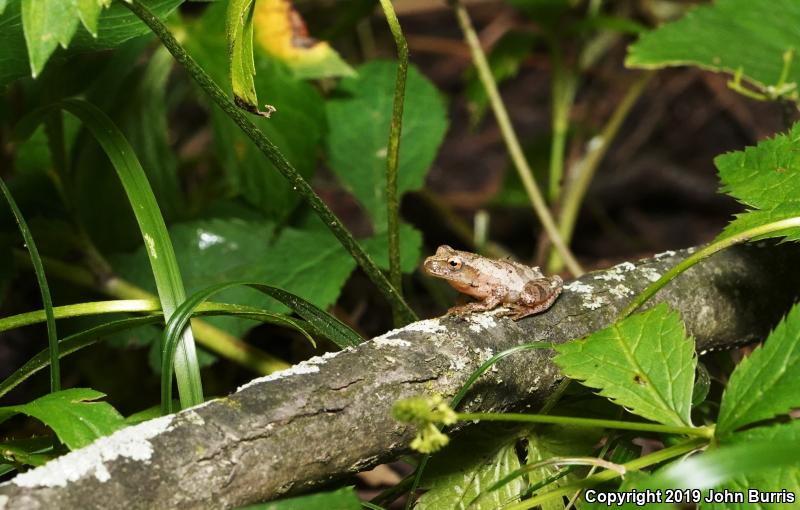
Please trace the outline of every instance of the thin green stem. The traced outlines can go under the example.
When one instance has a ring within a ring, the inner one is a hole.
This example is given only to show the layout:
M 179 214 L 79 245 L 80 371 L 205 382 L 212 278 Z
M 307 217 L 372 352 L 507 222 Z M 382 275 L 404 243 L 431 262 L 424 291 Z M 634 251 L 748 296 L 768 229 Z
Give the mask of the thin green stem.
M 610 146 L 631 109 L 639 98 L 654 75 L 655 71 L 649 71 L 642 74 L 630 87 L 599 134 L 590 141 L 585 157 L 577 166 L 574 176 L 567 185 L 559 217 L 559 227 L 560 233 L 565 242 L 570 242 L 574 231 L 575 223 L 586 193 L 600 163 L 605 156 Z M 559 270 L 562 265 L 558 251 L 553 251 L 548 262 L 548 270 L 553 271 Z
M 457 413 L 457 419 L 464 421 L 500 421 L 534 423 L 541 423 L 588 427 L 630 430 L 669 434 L 676 434 L 709 438 L 713 437 L 714 427 L 687 427 L 663 425 L 652 423 L 632 422 L 615 420 L 582 418 L 577 417 L 516 413 Z
M 50 361 L 50 374 L 51 392 L 56 392 L 61 389 L 60 374 L 59 349 L 53 305 L 46 276 L 41 258 L 31 232 L 22 214 L 4 181 L 0 177 L 0 190 L 5 197 L 7 202 L 18 225 L 26 247 L 29 253 L 29 259 L 34 271 L 40 291 L 47 323 L 47 330 Z
M 568 269 L 576 277 L 582 275 L 584 271 L 572 254 L 561 236 L 539 188 L 534 178 L 533 173 L 525 157 L 499 92 L 485 55 L 479 41 L 468 13 L 459 0 L 451 0 L 455 13 L 469 49 L 480 80 L 484 88 L 511 158 L 518 173 L 534 210 L 551 241 L 565 262 Z
M 619 472 L 614 470 L 606 470 L 602 472 L 575 483 L 562 486 L 556 489 L 520 502 L 505 506 L 502 510 L 525 510 L 533 508 L 547 501 L 569 495 L 575 491 L 585 487 L 592 486 L 620 477 Z M 648 455 L 639 458 L 622 465 L 626 472 L 635 471 L 673 459 L 703 447 L 709 442 L 705 438 L 695 438 L 671 447 L 663 449 Z
M 569 126 L 569 116 L 577 88 L 577 78 L 576 73 L 565 65 L 558 39 L 551 43 L 552 49 L 553 74 L 551 86 L 552 132 L 550 156 L 549 191 L 550 202 L 554 203 L 558 200 L 562 186 L 567 134 Z
M 617 319 L 622 320 L 630 315 L 675 277 L 706 258 L 724 249 L 751 239 L 795 227 L 800 227 L 800 217 L 793 217 L 752 228 L 710 244 L 694 253 L 673 267 L 633 299 L 631 303 L 621 311 Z
M 402 276 L 400 264 L 399 205 L 399 200 L 397 186 L 397 179 L 402 122 L 409 56 L 408 46 L 397 17 L 390 0 L 380 0 L 381 5 L 397 48 L 398 64 L 393 103 L 393 107 L 387 151 L 386 189 L 387 209 L 388 242 L 390 275 L 389 279 L 392 285 L 402 297 Z M 393 306 L 394 323 L 397 328 L 406 324 L 399 310 Z
M 241 129 L 308 203 L 390 303 L 398 310 L 403 320 L 409 322 L 417 320 L 416 316 L 374 261 L 369 256 L 337 217 L 320 198 L 306 181 L 280 151 L 276 145 L 246 116 L 185 50 L 162 22 L 155 16 L 139 0 L 121 1 L 153 31 L 177 62 L 181 64 L 192 78 L 204 91 Z

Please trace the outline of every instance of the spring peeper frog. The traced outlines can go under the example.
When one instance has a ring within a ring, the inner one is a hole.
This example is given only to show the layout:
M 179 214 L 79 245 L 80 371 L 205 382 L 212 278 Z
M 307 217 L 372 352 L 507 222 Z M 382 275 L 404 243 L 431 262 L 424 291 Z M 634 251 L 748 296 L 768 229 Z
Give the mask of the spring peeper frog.
M 438 248 L 435 254 L 426 259 L 423 266 L 426 273 L 446 280 L 452 287 L 465 294 L 481 299 L 483 301 L 452 308 L 447 312 L 456 314 L 490 310 L 503 303 L 509 310 L 505 315 L 510 315 L 514 321 L 532 314 L 541 312 L 549 308 L 561 292 L 564 281 L 558 276 L 545 277 L 538 267 L 532 267 L 508 260 L 494 260 L 469 252 L 455 250 L 449 246 L 443 245 Z

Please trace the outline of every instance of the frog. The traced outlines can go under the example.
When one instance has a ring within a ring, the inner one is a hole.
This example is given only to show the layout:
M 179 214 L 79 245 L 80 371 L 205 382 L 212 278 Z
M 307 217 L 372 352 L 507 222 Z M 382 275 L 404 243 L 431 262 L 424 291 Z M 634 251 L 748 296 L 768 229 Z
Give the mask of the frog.
M 497 314 L 503 316 L 510 316 L 513 321 L 548 310 L 559 296 L 563 287 L 563 280 L 557 275 L 546 277 L 538 267 L 529 266 L 510 260 L 498 260 L 485 257 L 471 252 L 456 250 L 447 245 L 438 246 L 434 255 L 426 258 L 423 264 L 424 271 L 431 276 L 446 280 L 448 284 L 460 292 L 482 300 L 451 308 L 447 315 L 461 315 L 470 313 L 488 311 L 502 305 L 507 309 Z

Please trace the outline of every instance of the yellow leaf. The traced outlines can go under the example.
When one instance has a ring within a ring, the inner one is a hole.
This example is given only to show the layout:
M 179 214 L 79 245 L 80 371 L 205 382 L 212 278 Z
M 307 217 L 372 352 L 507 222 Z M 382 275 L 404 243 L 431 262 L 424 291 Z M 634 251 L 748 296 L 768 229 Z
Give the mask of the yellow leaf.
M 257 0 L 254 12 L 255 38 L 258 45 L 265 51 L 288 65 L 297 77 L 312 79 L 340 76 L 348 76 L 356 74 L 353 70 L 326 41 L 320 41 L 310 35 L 304 21 L 290 0 Z

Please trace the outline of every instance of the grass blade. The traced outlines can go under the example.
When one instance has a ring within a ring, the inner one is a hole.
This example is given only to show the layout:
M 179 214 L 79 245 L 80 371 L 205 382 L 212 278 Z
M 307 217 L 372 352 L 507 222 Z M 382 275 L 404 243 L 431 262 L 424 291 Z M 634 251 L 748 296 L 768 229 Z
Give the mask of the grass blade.
M 40 290 L 47 324 L 48 346 L 51 370 L 51 393 L 61 390 L 60 377 L 59 350 L 53 305 L 41 258 L 29 228 L 23 216 L 4 181 L 0 178 L 0 187 L 12 211 L 30 255 L 31 261 Z

